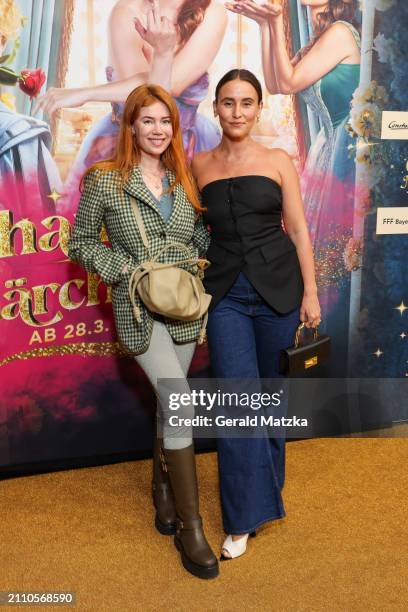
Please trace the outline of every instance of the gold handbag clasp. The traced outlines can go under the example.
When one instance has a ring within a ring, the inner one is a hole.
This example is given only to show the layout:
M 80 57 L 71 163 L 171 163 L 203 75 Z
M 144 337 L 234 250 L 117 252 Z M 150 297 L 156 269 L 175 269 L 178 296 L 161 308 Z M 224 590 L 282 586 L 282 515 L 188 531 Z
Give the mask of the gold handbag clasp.
M 197 265 L 200 270 L 204 270 L 208 268 L 210 265 L 210 261 L 206 259 L 202 258 L 197 260 Z
M 210 266 L 210 262 L 203 258 L 202 259 L 198 259 L 196 264 L 197 266 L 197 272 L 196 276 L 201 280 L 205 279 L 204 278 L 204 271 Z

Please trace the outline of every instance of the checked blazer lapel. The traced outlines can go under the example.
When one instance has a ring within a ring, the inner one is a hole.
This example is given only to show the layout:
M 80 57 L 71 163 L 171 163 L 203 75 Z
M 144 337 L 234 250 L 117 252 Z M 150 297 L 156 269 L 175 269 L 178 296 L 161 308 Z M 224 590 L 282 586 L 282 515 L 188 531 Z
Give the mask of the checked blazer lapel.
M 128 179 L 123 186 L 124 191 L 134 197 L 148 205 L 155 211 L 156 211 L 162 221 L 162 216 L 149 190 L 146 188 L 139 165 L 135 165 Z M 180 214 L 183 203 L 187 201 L 184 191 L 180 183 L 177 183 L 173 191 L 173 209 L 169 220 L 167 224 L 168 227 L 172 226 Z M 175 178 L 175 173 L 167 168 L 166 174 L 171 186 Z
M 127 181 L 124 183 L 123 187 L 124 191 L 139 200 L 150 206 L 154 210 L 155 210 L 162 219 L 161 214 L 152 196 L 146 186 L 143 180 L 141 171 L 139 165 L 135 165 L 132 170 Z

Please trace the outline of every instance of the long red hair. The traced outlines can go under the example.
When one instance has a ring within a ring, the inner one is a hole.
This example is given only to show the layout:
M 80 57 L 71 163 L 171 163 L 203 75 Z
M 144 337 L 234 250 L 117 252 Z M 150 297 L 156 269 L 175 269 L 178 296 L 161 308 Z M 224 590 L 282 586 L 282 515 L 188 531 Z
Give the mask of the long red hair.
M 184 46 L 200 23 L 203 21 L 206 10 L 210 4 L 211 0 L 185 0 L 181 6 L 178 13 L 176 26 L 179 36 L 179 50 Z
M 139 116 L 141 108 L 148 106 L 158 101 L 163 103 L 169 110 L 173 131 L 173 135 L 170 144 L 161 156 L 161 160 L 165 167 L 175 173 L 175 180 L 170 186 L 170 194 L 174 189 L 176 184 L 180 183 L 193 207 L 200 212 L 205 210 L 200 204 L 196 185 L 188 164 L 184 149 L 177 105 L 169 93 L 159 85 L 151 85 L 143 84 L 134 89 L 129 95 L 126 101 L 121 119 L 115 154 L 112 158 L 95 163 L 86 171 L 81 180 L 80 190 L 82 190 L 84 178 L 95 169 L 106 171 L 116 170 L 123 182 L 127 180 L 134 166 L 140 164 L 141 154 L 137 141 L 132 131 L 134 123 Z

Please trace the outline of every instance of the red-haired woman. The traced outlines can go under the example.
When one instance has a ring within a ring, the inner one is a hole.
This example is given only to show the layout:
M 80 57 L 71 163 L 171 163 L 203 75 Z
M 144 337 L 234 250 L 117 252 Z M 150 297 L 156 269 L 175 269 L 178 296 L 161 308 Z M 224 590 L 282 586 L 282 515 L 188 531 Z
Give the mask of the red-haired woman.
M 79 180 L 85 170 L 97 161 L 108 158 L 113 154 L 118 133 L 120 116 L 123 111 L 123 103 L 134 88 L 144 83 L 159 84 L 174 96 L 179 110 L 184 144 L 189 160 L 195 152 L 211 148 L 218 144 L 220 137 L 217 125 L 198 113 L 198 106 L 208 94 L 209 81 L 207 70 L 211 65 L 221 45 L 227 22 L 226 10 L 215 0 L 118 0 L 111 12 L 108 25 L 108 65 L 106 72 L 108 83 L 102 85 L 68 89 L 50 88 L 39 101 L 34 112 L 41 108 L 50 115 L 62 107 L 77 107 L 91 101 L 111 102 L 113 112 L 99 121 L 90 131 L 84 141 L 68 177 L 64 191 L 68 193 L 77 191 Z
M 199 578 L 212 578 L 218 574 L 218 563 L 205 537 L 199 512 L 195 459 L 191 427 L 170 426 L 168 399 L 158 385 L 158 379 L 175 379 L 178 393 L 189 393 L 186 377 L 203 321 L 176 321 L 153 315 L 138 298 L 141 322 L 135 320 L 128 294 L 128 281 L 133 268 L 148 258 L 132 208 L 132 198 L 136 199 L 145 226 L 151 258 L 172 242 L 184 243 L 193 258 L 206 251 L 209 238 L 200 216 L 201 209 L 195 185 L 186 162 L 177 107 L 171 96 L 159 86 L 141 85 L 130 94 L 124 107 L 115 155 L 109 160 L 97 163 L 85 173 L 83 189 L 69 250 L 69 256 L 90 271 L 99 273 L 105 283 L 112 285 L 112 302 L 119 341 L 131 352 L 148 377 L 157 394 L 159 429 L 163 429 L 163 440 L 157 437 L 154 455 L 153 497 L 156 510 L 156 527 L 163 534 L 173 534 L 185 568 Z M 185 258 L 185 253 L 171 248 L 164 257 L 167 262 L 176 263 Z M 181 406 L 178 411 L 179 422 L 194 415 L 192 406 Z M 100 237 L 102 223 L 106 228 L 111 247 L 101 244 Z

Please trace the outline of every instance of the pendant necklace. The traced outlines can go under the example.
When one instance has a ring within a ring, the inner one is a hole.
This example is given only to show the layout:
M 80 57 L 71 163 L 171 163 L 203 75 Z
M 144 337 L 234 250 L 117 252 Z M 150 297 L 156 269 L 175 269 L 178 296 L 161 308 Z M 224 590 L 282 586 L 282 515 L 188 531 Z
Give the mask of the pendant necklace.
M 153 185 L 155 189 L 160 189 L 162 185 L 162 180 L 164 176 L 164 174 L 160 174 L 160 175 L 152 173 L 142 168 L 142 174 L 145 174 L 153 178 Z

